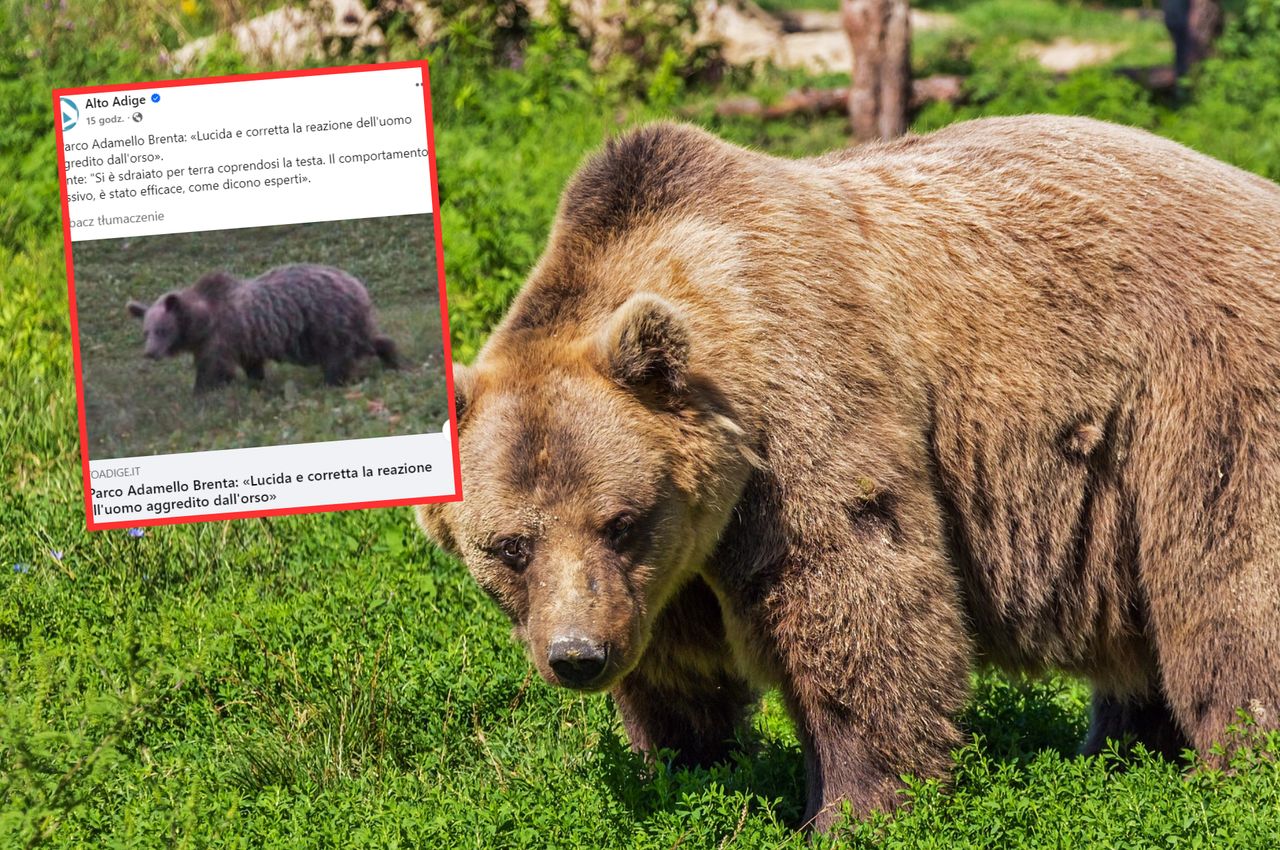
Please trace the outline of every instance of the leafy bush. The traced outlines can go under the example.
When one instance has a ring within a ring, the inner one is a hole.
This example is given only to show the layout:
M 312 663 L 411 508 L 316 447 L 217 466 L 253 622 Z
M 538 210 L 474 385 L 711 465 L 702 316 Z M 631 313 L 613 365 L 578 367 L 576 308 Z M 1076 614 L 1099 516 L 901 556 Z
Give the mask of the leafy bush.
M 1232 20 L 1217 43 L 1217 56 L 1206 61 L 1194 74 L 1192 99 L 1184 108 L 1163 116 L 1158 126 L 1160 131 L 1188 145 L 1275 180 L 1280 180 L 1280 0 L 1250 0 L 1240 16 Z
M 1075 73 L 1055 85 L 1052 74 L 1032 61 L 1019 58 L 1007 47 L 979 48 L 973 53 L 974 71 L 965 81 L 966 103 L 959 105 L 932 102 L 917 117 L 914 129 L 924 132 L 961 120 L 990 116 L 1041 113 L 1083 115 L 1114 122 L 1154 129 L 1158 112 L 1149 93 L 1135 82 L 1106 69 L 1086 69 Z
M 1273 179 L 1280 179 L 1280 0 L 1250 0 L 1239 17 L 1232 20 L 1217 45 L 1217 54 L 1192 71 L 1186 103 L 1174 106 L 1125 77 L 1102 69 L 1084 69 L 1055 84 L 1051 75 L 1031 61 L 1019 58 L 1011 45 L 999 41 L 975 45 L 969 59 L 973 69 L 965 84 L 967 101 L 964 105 L 929 104 L 916 119 L 915 130 L 925 131 L 970 118 L 1040 112 L 1083 115 L 1145 128 L 1172 138 L 1201 151 Z
M 500 318 L 542 249 L 561 187 L 585 151 L 595 146 L 614 125 L 613 113 L 623 102 L 591 73 L 588 55 L 576 37 L 555 26 L 537 30 L 527 45 L 522 69 L 488 68 L 478 72 L 473 64 L 439 48 L 431 54 L 433 109 L 438 147 L 440 207 L 450 298 L 450 320 L 456 358 L 470 360 L 489 328 Z M 529 132 L 535 122 L 540 132 Z
M 128 79 L 146 69 L 144 42 L 149 42 L 150 34 L 123 36 L 132 21 L 109 2 L 86 4 L 93 27 L 58 4 L 17 3 L 9 0 L 0 6 L 0 150 L 6 153 L 0 157 L 0 244 L 14 244 L 19 227 L 23 225 L 44 230 L 59 228 L 58 183 L 54 163 L 55 147 L 52 118 L 51 88 L 111 75 L 113 79 Z

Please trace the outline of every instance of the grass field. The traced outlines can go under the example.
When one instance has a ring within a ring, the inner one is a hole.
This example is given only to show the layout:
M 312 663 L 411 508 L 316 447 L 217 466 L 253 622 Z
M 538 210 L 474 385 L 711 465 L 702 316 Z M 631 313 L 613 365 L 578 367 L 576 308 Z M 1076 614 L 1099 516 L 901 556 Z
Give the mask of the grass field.
M 76 285 L 90 455 L 94 459 L 432 432 L 447 418 L 433 224 L 428 215 L 240 229 L 211 234 L 183 234 L 83 242 L 75 245 Z M 345 269 L 364 282 L 376 307 L 379 327 L 397 343 L 405 367 L 387 372 L 373 357 L 360 362 L 354 382 L 342 387 L 325 387 L 321 369 L 269 362 L 266 381 L 254 387 L 240 374 L 230 387 L 193 397 L 194 368 L 190 354 L 153 362 L 142 357 L 141 323 L 122 308 L 131 297 L 149 303 L 170 289 L 184 288 L 209 271 L 226 270 L 246 279 L 288 262 L 315 262 Z
M 767 696 L 738 757 L 711 770 L 650 769 L 630 753 L 610 701 L 549 688 L 532 674 L 501 615 L 456 563 L 427 546 L 404 508 L 151 529 L 144 534 L 84 532 L 65 283 L 48 104 L 50 86 L 163 76 L 139 46 L 174 37 L 151 5 L 82 0 L 60 21 L 57 3 L 0 19 L 0 195 L 0 685 L 0 847 L 107 848 L 806 848 L 793 823 L 803 809 L 801 753 L 777 698 Z M 571 38 L 553 30 L 535 31 L 518 71 L 492 57 L 493 33 L 459 14 L 448 50 L 431 56 L 452 331 L 459 358 L 470 359 L 538 256 L 561 188 L 582 154 L 620 126 L 687 108 L 716 133 L 784 155 L 803 155 L 844 143 L 839 117 L 770 123 L 712 118 L 714 100 L 744 92 L 766 97 L 798 82 L 792 75 L 731 78 L 718 88 L 659 85 L 646 76 L 624 96 L 602 83 Z M 1280 739 L 1250 740 L 1230 773 L 1192 771 L 1150 756 L 1079 758 L 1073 752 L 1086 724 L 1087 691 L 1073 679 L 1019 681 L 982 671 L 964 720 L 968 735 L 951 788 L 914 784 L 910 811 L 844 830 L 839 846 L 907 848 L 1273 848 L 1280 845 Z M 1077 111 L 1150 127 L 1264 174 L 1280 175 L 1280 6 L 1256 0 L 1248 39 L 1224 42 L 1225 58 L 1205 71 L 1188 106 L 1174 113 L 1112 78 L 1085 72 L 1060 83 L 987 50 L 999 34 L 985 29 L 961 58 L 975 77 L 971 103 L 920 115 L 919 129 L 979 114 L 1038 110 Z M 163 385 L 189 392 L 190 368 L 176 362 Z M 242 67 L 225 54 L 200 70 L 214 74 Z M 393 59 L 417 55 L 412 45 L 393 46 Z M 380 385 L 376 367 L 361 388 Z M 210 5 L 192 3 L 201 22 Z

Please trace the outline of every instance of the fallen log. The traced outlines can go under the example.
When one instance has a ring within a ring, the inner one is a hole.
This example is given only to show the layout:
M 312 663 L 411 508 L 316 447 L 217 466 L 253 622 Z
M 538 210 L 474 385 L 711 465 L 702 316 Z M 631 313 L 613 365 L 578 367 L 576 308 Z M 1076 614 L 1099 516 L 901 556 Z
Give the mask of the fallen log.
M 1156 93 L 1166 93 L 1176 90 L 1178 82 L 1178 76 L 1173 66 L 1156 66 L 1152 67 L 1124 67 L 1116 69 L 1117 73 L 1130 79 L 1147 89 Z
M 957 75 L 934 75 L 929 77 L 913 80 L 910 104 L 910 109 L 914 111 L 931 102 L 959 103 L 964 97 L 963 86 L 964 78 Z
M 726 100 L 717 105 L 716 114 L 722 117 L 758 117 L 766 119 L 777 119 L 800 115 L 820 115 L 840 113 L 847 111 L 849 91 L 847 87 L 825 89 L 803 88 L 790 91 L 777 103 L 766 105 L 754 98 L 746 97 Z M 963 99 L 963 78 L 955 75 L 936 75 L 912 81 L 910 108 L 915 110 L 930 102 L 941 101 L 956 103 Z

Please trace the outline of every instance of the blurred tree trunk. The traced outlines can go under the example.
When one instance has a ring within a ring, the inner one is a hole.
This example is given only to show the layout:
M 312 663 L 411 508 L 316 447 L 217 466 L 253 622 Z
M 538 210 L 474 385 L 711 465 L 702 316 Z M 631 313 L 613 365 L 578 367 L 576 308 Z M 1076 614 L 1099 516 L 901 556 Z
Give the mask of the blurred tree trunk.
M 1223 20 L 1222 10 L 1218 0 L 1191 0 L 1190 25 L 1191 39 L 1190 62 L 1194 64 L 1208 57 L 1212 50 L 1213 43 L 1222 32 Z
M 1164 20 L 1175 46 L 1175 67 L 1178 78 L 1185 76 L 1193 65 L 1208 57 L 1212 50 L 1213 43 L 1222 32 L 1223 16 L 1219 0 L 1162 0 Z
M 911 94 L 909 0 L 842 0 L 842 19 L 852 47 L 853 65 L 848 104 L 849 117 L 854 137 L 859 141 L 894 138 L 905 132 L 908 124 L 907 117 Z

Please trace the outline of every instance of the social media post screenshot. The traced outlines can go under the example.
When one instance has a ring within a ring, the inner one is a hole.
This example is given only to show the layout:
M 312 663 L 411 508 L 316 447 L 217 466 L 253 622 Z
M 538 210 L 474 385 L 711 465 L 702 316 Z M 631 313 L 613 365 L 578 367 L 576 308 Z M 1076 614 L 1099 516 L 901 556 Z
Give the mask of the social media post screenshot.
M 58 90 L 54 92 L 87 525 L 96 529 L 456 500 L 462 496 L 454 426 L 453 396 L 427 69 L 423 62 Z

